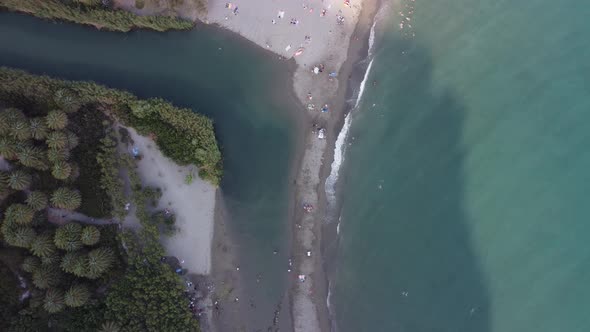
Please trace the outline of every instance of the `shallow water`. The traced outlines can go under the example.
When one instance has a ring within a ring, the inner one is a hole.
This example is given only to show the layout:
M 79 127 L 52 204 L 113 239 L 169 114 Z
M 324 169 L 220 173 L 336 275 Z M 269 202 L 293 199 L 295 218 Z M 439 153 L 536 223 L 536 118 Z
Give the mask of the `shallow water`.
M 258 307 L 245 317 L 244 326 L 265 329 L 272 322 L 274 311 L 284 292 L 286 274 L 287 250 L 280 250 L 279 254 L 273 255 L 273 249 L 283 249 L 288 242 L 287 224 L 289 203 L 287 188 L 296 136 L 292 116 L 290 76 L 284 65 L 272 60 L 270 55 L 217 29 L 202 27 L 190 32 L 158 33 L 142 31 L 126 34 L 106 32 L 76 25 L 44 21 L 21 15 L 0 13 L 0 65 L 24 69 L 38 74 L 45 73 L 55 77 L 79 80 L 93 80 L 111 87 L 129 90 L 142 98 L 162 97 L 179 106 L 189 107 L 213 118 L 223 153 L 225 174 L 221 186 L 224 200 L 229 212 L 231 228 L 237 236 L 241 269 L 252 300 Z M 257 273 L 264 277 L 260 283 L 255 282 Z
M 416 0 L 398 3 L 389 9 L 393 16 L 376 42 L 375 60 L 370 79 L 378 83 L 367 90 L 359 112 L 354 115 L 344 169 L 341 174 L 344 195 L 338 259 L 332 299 L 340 331 L 448 331 L 483 332 L 536 331 L 590 331 L 590 288 L 585 284 L 590 276 L 587 211 L 590 158 L 590 97 L 590 39 L 585 37 L 590 29 L 590 6 L 585 1 L 483 1 L 453 0 L 444 2 Z M 398 14 L 410 15 L 407 5 L 416 6 L 410 21 Z M 404 19 L 406 24 L 402 31 L 398 26 Z

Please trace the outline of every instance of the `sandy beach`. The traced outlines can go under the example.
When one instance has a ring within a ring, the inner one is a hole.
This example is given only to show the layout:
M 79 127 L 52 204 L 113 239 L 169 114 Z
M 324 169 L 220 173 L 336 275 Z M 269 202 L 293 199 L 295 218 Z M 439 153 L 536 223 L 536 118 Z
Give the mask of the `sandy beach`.
M 292 229 L 293 243 L 292 250 L 294 271 L 291 276 L 289 297 L 292 323 L 290 330 L 306 332 L 331 330 L 326 298 L 328 291 L 322 260 L 322 222 L 325 216 L 326 201 L 323 185 L 329 172 L 335 143 L 347 106 L 344 101 L 347 94 L 347 85 L 354 65 L 366 55 L 368 36 L 377 1 L 298 1 L 286 2 L 278 0 L 257 1 L 256 4 L 243 0 L 229 2 L 214 0 L 209 2 L 207 21 L 239 34 L 283 58 L 295 60 L 297 67 L 294 73 L 293 88 L 301 104 L 302 111 L 307 109 L 309 123 L 304 135 L 304 147 L 296 159 L 300 162 L 294 196 Z M 322 140 L 317 136 L 322 127 L 326 135 Z M 233 326 L 228 322 L 223 322 L 223 326 Z M 239 316 L 234 326 L 239 326 Z M 227 330 L 219 325 L 219 330 Z
M 178 258 L 189 273 L 202 274 L 208 274 L 211 269 L 211 245 L 213 236 L 215 199 L 216 188 L 211 184 L 199 178 L 197 169 L 194 165 L 184 166 L 179 166 L 163 155 L 150 138 L 139 135 L 133 128 L 127 128 L 134 143 L 133 147 L 137 148 L 142 158 L 137 163 L 139 175 L 145 185 L 161 189 L 162 195 L 156 208 L 160 210 L 167 209 L 175 215 L 177 231 L 173 236 L 163 236 L 162 241 L 169 254 Z M 189 174 L 193 175 L 191 184 L 187 183 L 186 179 Z

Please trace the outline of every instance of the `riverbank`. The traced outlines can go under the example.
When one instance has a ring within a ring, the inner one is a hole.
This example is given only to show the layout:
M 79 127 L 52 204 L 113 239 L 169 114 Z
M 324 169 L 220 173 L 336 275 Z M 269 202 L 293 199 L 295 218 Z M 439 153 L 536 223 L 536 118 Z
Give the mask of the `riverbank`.
M 295 181 L 292 226 L 292 248 L 290 266 L 289 295 L 291 309 L 292 329 L 296 331 L 330 331 L 330 322 L 326 299 L 328 291 L 322 260 L 322 221 L 325 215 L 327 203 L 323 188 L 324 183 L 330 171 L 329 167 L 335 142 L 347 108 L 345 101 L 348 89 L 348 81 L 355 64 L 366 55 L 371 21 L 377 7 L 377 1 L 352 2 L 349 6 L 343 2 L 328 2 L 319 7 L 298 3 L 283 4 L 279 6 L 271 1 L 267 4 L 253 6 L 237 1 L 228 7 L 225 2 L 211 1 L 209 9 L 209 21 L 240 34 L 261 46 L 285 58 L 292 58 L 298 65 L 294 73 L 293 89 L 301 104 L 302 110 L 308 109 L 303 138 L 304 146 L 295 158 L 300 167 Z M 318 136 L 321 129 L 327 134 L 323 139 Z

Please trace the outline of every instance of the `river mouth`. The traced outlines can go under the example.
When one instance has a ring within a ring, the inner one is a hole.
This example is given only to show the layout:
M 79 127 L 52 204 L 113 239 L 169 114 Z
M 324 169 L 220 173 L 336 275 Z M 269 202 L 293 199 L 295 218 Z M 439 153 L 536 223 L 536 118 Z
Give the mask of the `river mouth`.
M 142 98 L 161 97 L 179 106 L 191 108 L 212 118 L 224 158 L 224 177 L 220 187 L 227 214 L 227 223 L 233 234 L 234 246 L 240 254 L 232 265 L 240 266 L 245 283 L 244 308 L 227 307 L 228 314 L 237 309 L 247 314 L 243 323 L 253 329 L 265 329 L 272 324 L 277 303 L 282 302 L 286 287 L 289 234 L 288 222 L 290 207 L 289 186 L 292 179 L 294 156 L 298 139 L 297 132 L 300 121 L 295 115 L 297 104 L 292 92 L 291 66 L 245 40 L 225 31 L 213 27 L 203 26 L 191 31 L 159 33 L 138 30 L 127 34 L 107 32 L 72 24 L 51 22 L 11 13 L 0 13 L 0 65 L 71 80 L 91 80 L 111 87 L 130 91 Z M 257 309 L 250 308 L 250 302 L 254 303 Z M 227 299 L 234 297 L 227 293 Z

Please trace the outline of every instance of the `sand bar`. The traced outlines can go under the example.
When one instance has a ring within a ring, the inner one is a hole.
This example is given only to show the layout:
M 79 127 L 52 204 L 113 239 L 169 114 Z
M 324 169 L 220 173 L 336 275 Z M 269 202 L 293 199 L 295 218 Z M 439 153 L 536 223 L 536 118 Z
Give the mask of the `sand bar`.
M 155 142 L 149 138 L 140 135 L 131 128 L 127 128 L 131 138 L 134 142 L 133 146 L 138 149 L 142 159 L 137 162 L 138 172 L 144 185 L 159 188 L 163 191 L 157 209 L 167 209 L 174 213 L 178 230 L 173 237 L 163 237 L 163 244 L 170 255 L 176 256 L 191 273 L 208 274 L 211 269 L 211 246 L 212 242 L 216 187 L 198 177 L 198 170 L 194 165 L 184 166 L 179 166 L 170 159 L 164 156 L 156 146 Z M 186 178 L 189 173 L 193 174 L 193 180 L 190 184 L 186 184 Z

